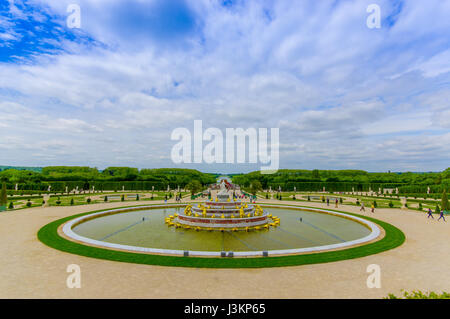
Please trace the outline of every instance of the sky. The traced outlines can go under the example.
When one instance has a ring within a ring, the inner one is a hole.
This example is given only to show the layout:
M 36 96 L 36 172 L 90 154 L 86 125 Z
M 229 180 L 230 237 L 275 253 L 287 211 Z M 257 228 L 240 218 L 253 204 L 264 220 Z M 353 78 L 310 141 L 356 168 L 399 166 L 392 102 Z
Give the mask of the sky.
M 171 167 L 193 168 L 208 172 L 246 172 L 259 169 L 260 164 L 174 163 L 170 156 L 175 142 L 170 135 L 177 128 L 193 129 L 194 120 L 202 120 L 204 129 L 209 128 L 279 128 L 280 168 L 303 169 L 361 169 L 369 171 L 441 171 L 450 166 L 450 16 L 450 0 L 405 1 L 385 0 L 260 1 L 220 0 L 95 0 L 0 0 L 0 165 L 34 166 L 75 165 L 103 168 L 110 166 L 128 166 L 142 168 Z M 369 4 L 380 6 L 381 28 L 368 28 L 367 23 Z M 80 6 L 80 28 L 70 28 L 67 21 L 73 12 L 67 10 L 72 3 Z

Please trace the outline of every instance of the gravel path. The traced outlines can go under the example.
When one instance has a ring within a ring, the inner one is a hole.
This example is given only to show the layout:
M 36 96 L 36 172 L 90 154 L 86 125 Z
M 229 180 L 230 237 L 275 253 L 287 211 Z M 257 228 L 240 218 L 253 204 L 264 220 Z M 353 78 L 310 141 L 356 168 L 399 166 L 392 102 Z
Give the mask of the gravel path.
M 364 214 L 389 222 L 402 230 L 407 238 L 403 245 L 393 250 L 362 258 L 331 263 L 279 268 L 253 269 L 199 269 L 131 264 L 94 259 L 61 252 L 48 247 L 38 241 L 36 233 L 44 225 L 62 217 L 93 210 L 147 203 L 147 202 L 106 203 L 69 207 L 43 207 L 0 213 L 0 298 L 383 298 L 389 293 L 400 294 L 400 289 L 430 291 L 450 291 L 450 248 L 450 222 L 426 219 L 426 214 L 415 211 L 392 209 L 377 209 L 374 215 L 368 212 Z M 78 264 L 81 268 L 81 289 L 69 289 L 66 285 L 67 274 L 66 269 L 69 264 Z M 369 274 L 366 270 L 369 264 L 378 264 L 381 268 L 381 288 L 367 288 L 366 281 Z M 295 204 L 327 208 L 326 204 L 305 202 L 258 200 L 264 202 Z M 338 210 L 358 213 L 360 208 L 343 205 Z M 328 208 L 334 209 L 334 204 Z

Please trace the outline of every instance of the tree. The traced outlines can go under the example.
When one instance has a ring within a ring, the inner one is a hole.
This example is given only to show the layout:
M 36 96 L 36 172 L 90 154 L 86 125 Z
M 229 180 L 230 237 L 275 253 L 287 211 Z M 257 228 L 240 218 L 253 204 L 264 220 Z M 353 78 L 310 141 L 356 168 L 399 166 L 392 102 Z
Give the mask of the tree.
M 443 191 L 441 202 L 441 206 L 442 210 L 447 211 L 450 209 L 449 206 L 447 194 L 445 188 Z
M 439 214 L 440 212 L 440 208 L 438 204 L 436 204 L 435 211 L 436 214 Z
M 258 180 L 253 180 L 251 184 L 250 191 L 251 189 L 251 193 L 255 196 L 256 196 L 257 192 L 262 190 L 262 185 L 260 181 Z
M 193 180 L 187 184 L 186 187 L 186 188 L 190 190 L 191 194 L 191 196 L 193 196 L 197 193 L 202 189 L 202 184 L 197 180 Z
M 315 169 L 312 171 L 312 178 L 316 179 L 320 179 L 320 177 L 319 170 Z
M 4 181 L 2 184 L 2 188 L 0 192 L 0 211 L 3 210 L 5 210 L 7 202 L 7 197 L 6 184 Z

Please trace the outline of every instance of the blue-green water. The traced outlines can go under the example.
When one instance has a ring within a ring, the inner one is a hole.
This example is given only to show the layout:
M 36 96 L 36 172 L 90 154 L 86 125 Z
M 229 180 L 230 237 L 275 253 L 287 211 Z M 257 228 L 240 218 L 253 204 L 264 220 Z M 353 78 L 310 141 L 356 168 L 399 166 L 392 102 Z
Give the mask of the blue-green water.
M 340 243 L 361 238 L 366 236 L 371 232 L 368 228 L 354 221 L 348 219 L 321 213 L 288 209 L 272 208 L 266 209 L 272 214 L 280 217 L 281 223 L 279 227 L 259 231 L 243 232 L 235 232 L 199 231 L 170 227 L 164 222 L 164 218 L 176 212 L 180 212 L 180 208 L 168 208 L 166 209 L 154 209 L 135 211 L 105 216 L 87 221 L 74 227 L 73 231 L 78 234 L 92 239 L 126 245 L 154 248 L 184 250 L 215 251 L 252 251 L 289 249 L 310 247 Z

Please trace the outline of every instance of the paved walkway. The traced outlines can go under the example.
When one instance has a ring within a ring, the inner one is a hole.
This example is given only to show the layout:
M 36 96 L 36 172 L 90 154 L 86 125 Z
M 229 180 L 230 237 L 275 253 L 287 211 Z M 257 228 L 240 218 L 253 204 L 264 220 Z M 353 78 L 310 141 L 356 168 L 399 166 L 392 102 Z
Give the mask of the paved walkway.
M 449 252 L 450 236 L 450 222 L 445 223 L 427 219 L 425 214 L 414 211 L 379 209 L 374 214 L 365 213 L 390 223 L 403 230 L 407 237 L 405 244 L 393 250 L 362 258 L 331 263 L 280 268 L 252 269 L 200 269 L 139 265 L 94 259 L 61 252 L 48 247 L 37 240 L 36 233 L 43 225 L 60 218 L 82 212 L 148 202 L 141 202 L 107 203 L 68 207 L 43 207 L 0 213 L 0 291 L 0 298 L 383 298 L 389 293 L 400 294 L 400 289 L 413 290 L 450 291 L 450 256 Z M 66 267 L 70 264 L 79 264 L 82 274 L 82 289 L 70 289 L 66 287 L 67 272 Z M 366 285 L 367 276 L 366 267 L 371 264 L 378 264 L 381 268 L 381 289 L 369 289 Z M 340 206 L 341 211 L 359 212 L 357 207 Z M 325 204 L 308 202 L 299 204 L 327 208 Z M 282 202 L 275 199 L 274 203 L 294 204 L 293 200 Z

